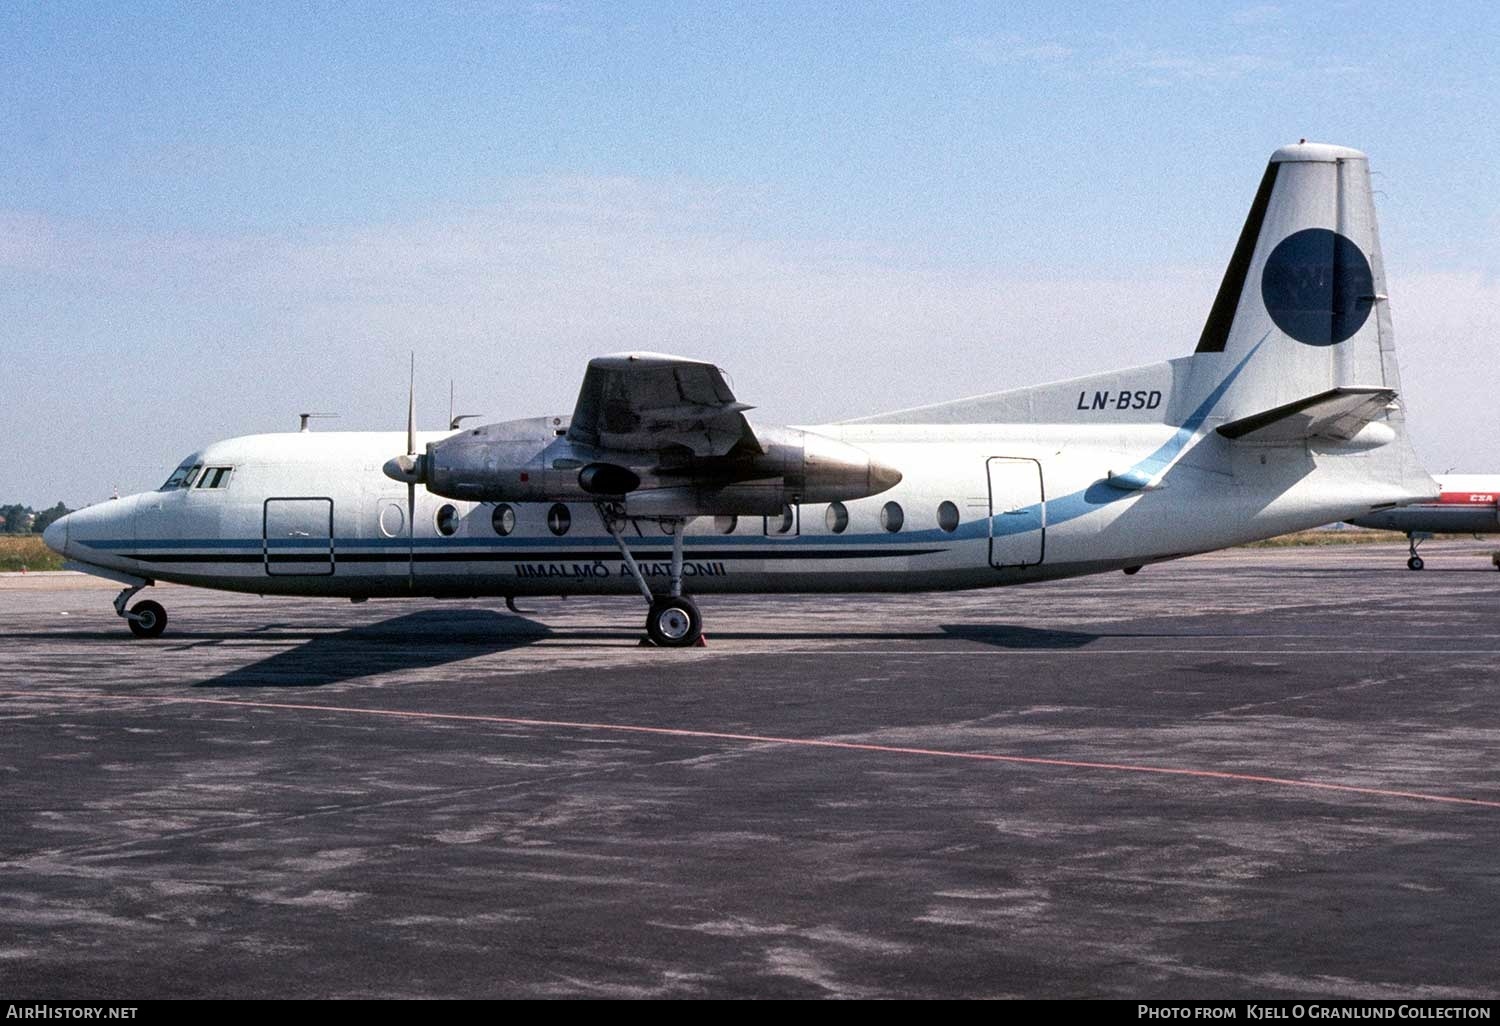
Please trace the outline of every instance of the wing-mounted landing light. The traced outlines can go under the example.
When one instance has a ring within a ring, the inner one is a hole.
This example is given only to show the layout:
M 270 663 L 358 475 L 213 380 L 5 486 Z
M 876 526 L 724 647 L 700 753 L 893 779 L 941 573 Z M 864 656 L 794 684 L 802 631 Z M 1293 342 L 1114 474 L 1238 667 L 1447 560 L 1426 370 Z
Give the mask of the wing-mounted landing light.
M 622 496 L 640 488 L 642 481 L 640 475 L 626 467 L 615 464 L 602 462 L 595 462 L 583 467 L 578 474 L 578 484 L 585 491 L 593 495 L 608 496 Z

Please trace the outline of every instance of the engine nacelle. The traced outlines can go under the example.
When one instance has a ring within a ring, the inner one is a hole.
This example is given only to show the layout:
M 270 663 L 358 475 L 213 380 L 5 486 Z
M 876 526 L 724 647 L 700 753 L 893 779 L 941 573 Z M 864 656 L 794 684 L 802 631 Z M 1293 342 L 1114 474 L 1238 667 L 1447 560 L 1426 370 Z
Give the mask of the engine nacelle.
M 421 479 L 432 493 L 445 497 L 475 501 L 584 501 L 597 497 L 579 482 L 579 472 L 587 465 L 597 462 L 590 451 L 575 451 L 575 447 L 561 434 L 567 422 L 563 418 L 543 417 L 480 426 L 428 444 L 420 466 Z
M 793 428 L 757 427 L 755 432 L 765 451 L 749 460 L 745 473 L 739 480 L 752 481 L 779 478 L 784 482 L 787 502 L 827 502 L 857 499 L 880 493 L 900 482 L 902 476 L 900 472 L 873 459 L 862 449 L 826 436 Z
M 494 424 L 468 430 L 431 443 L 419 460 L 392 459 L 385 472 L 396 480 L 421 480 L 434 495 L 473 501 L 537 502 L 623 500 L 630 516 L 770 515 L 792 502 L 825 502 L 857 499 L 887 490 L 901 480 L 900 472 L 871 458 L 863 449 L 822 435 L 791 428 L 767 427 L 753 429 L 761 451 L 737 451 L 727 456 L 700 458 L 688 454 L 600 450 L 574 443 L 565 436 L 565 419 L 547 417 Z

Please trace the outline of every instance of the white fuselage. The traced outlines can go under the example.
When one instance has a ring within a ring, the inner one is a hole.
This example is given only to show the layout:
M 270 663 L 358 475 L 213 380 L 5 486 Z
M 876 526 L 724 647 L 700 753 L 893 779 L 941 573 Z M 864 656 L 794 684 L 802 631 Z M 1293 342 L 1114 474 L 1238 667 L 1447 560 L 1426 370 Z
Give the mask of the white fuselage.
M 684 584 L 689 593 L 741 592 L 923 591 L 1007 585 L 1137 566 L 1353 517 L 1420 497 L 1391 477 L 1369 473 L 1369 459 L 1314 447 L 1242 448 L 1209 431 L 1191 434 L 1168 424 L 966 425 L 844 424 L 811 429 L 856 445 L 902 473 L 900 483 L 884 493 L 842 504 L 846 520 L 826 504 L 791 506 L 789 517 L 696 518 L 686 526 Z M 94 505 L 65 519 L 47 541 L 76 563 L 138 578 L 261 594 L 348 596 L 508 596 L 635 592 L 615 543 L 589 503 L 496 505 L 443 499 L 416 487 L 415 532 L 408 537 L 406 488 L 382 474 L 382 464 L 407 444 L 395 433 L 300 433 L 241 437 L 213 444 L 191 459 L 205 467 L 232 468 L 209 486 L 149 492 Z M 671 539 L 652 521 L 632 524 L 628 542 L 655 590 L 665 590 Z M 1105 480 L 1164 452 L 1172 468 L 1157 486 L 1132 491 Z
M 392 434 L 304 433 L 245 437 L 218 443 L 187 460 L 164 489 L 91 507 L 53 523 L 46 541 L 79 565 L 126 585 L 115 605 L 141 636 L 154 636 L 166 623 L 159 603 L 128 615 L 123 604 L 146 583 L 159 580 L 256 593 L 369 597 L 651 592 L 648 632 L 656 642 L 692 644 L 702 621 L 668 579 L 678 539 L 684 541 L 681 585 L 688 593 L 916 591 L 1008 585 L 1133 567 L 1436 499 L 1439 490 L 1420 465 L 1408 439 L 1366 157 L 1355 149 L 1305 142 L 1273 152 L 1193 353 L 1164 362 L 980 395 L 800 431 L 750 423 L 717 366 L 658 353 L 622 353 L 590 359 L 572 417 L 529 418 L 423 439 Z M 644 577 L 625 572 L 632 554 L 642 562 Z M 607 522 L 591 498 L 609 499 Z

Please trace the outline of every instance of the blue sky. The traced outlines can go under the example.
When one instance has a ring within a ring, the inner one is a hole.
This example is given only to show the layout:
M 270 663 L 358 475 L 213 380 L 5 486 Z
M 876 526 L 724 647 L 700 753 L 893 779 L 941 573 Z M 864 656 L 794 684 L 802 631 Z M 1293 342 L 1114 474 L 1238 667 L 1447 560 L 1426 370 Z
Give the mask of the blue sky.
M 570 408 L 587 357 L 624 348 L 668 349 L 718 360 L 768 419 L 809 422 L 1178 355 L 1190 349 L 1269 151 L 1301 136 L 1365 148 L 1373 160 L 1402 364 L 1419 450 L 1434 469 L 1500 470 L 1492 414 L 1500 302 L 1500 14 L 1489 4 L 1000 5 L 996 4 L 16 4 L 0 6 L 0 326 L 12 379 L 0 424 L 11 454 L 0 467 L 0 500 L 79 503 L 155 485 L 184 453 L 215 437 L 292 426 L 299 409 L 337 409 L 341 429 L 401 427 L 406 351 L 418 351 L 422 408 L 436 428 L 455 377 L 461 405 L 503 418 Z

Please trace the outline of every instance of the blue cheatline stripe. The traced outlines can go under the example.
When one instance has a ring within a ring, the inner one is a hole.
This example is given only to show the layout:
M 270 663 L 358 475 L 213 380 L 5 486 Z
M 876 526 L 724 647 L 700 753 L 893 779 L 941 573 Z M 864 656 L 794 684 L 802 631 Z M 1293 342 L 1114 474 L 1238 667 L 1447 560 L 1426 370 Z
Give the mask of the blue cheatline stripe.
M 758 550 L 768 545 L 789 548 L 858 545 L 886 548 L 969 540 L 986 537 L 984 519 L 969 522 L 950 534 L 935 528 L 921 531 L 885 532 L 867 534 L 784 536 L 777 535 L 740 537 L 716 535 L 690 536 L 684 539 L 685 548 L 731 547 Z M 416 550 L 569 549 L 599 545 L 618 552 L 610 536 L 571 534 L 561 537 L 481 537 L 419 538 L 414 541 Z M 79 544 L 106 551 L 191 550 L 231 549 L 240 552 L 261 552 L 262 540 L 200 538 L 196 539 L 124 540 L 85 541 Z M 333 540 L 338 552 L 366 550 L 405 553 L 411 544 L 406 538 L 348 538 L 340 536 Z M 329 539 L 321 539 L 314 542 L 272 541 L 274 551 L 327 551 Z M 671 549 L 670 536 L 628 537 L 632 552 L 658 548 Z
M 685 548 L 764 546 L 788 547 L 837 546 L 908 547 L 914 543 L 943 543 L 982 539 L 994 535 L 1015 535 L 1042 528 L 1042 502 L 1008 514 L 968 521 L 951 534 L 938 528 L 892 534 L 885 532 L 837 535 L 702 535 L 685 537 Z M 606 535 L 572 535 L 557 537 L 485 538 L 464 537 L 335 539 L 338 553 L 372 550 L 406 551 L 413 543 L 417 549 L 471 549 L 490 551 L 607 546 L 613 549 L 613 540 Z M 1150 481 L 1166 471 L 1191 443 L 1214 408 L 1270 334 L 1269 330 L 1176 430 L 1171 438 L 1124 473 Z M 1053 526 L 1082 516 L 1108 504 L 1136 497 L 1140 492 L 1115 489 L 1101 480 L 1084 489 L 1045 502 L 1046 526 Z M 104 550 L 164 550 L 261 549 L 265 541 L 258 539 L 113 539 L 84 542 L 87 546 Z M 304 546 L 311 550 L 326 550 L 329 539 L 273 539 L 270 544 L 280 550 Z M 632 550 L 671 545 L 668 535 L 628 537 Z

